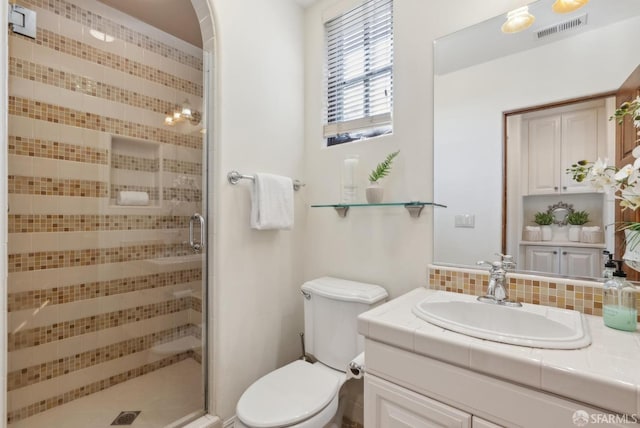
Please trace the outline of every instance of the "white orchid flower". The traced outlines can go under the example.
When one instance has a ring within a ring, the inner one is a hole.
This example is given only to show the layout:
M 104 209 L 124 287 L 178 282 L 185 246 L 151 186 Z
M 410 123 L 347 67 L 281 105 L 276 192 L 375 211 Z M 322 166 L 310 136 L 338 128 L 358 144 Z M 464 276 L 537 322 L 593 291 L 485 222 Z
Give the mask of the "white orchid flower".
M 606 158 L 603 160 L 599 158 L 598 159 L 593 165 L 591 169 L 591 174 L 598 175 L 604 174 L 606 170 L 607 166 L 608 159 Z M 639 154 L 640 156 L 640 152 L 639 150 Z
M 600 158 L 588 168 L 587 176 L 585 177 L 585 181 L 589 181 L 594 189 L 598 191 L 602 191 L 613 192 L 617 191 L 618 183 L 614 177 L 614 169 L 608 166 L 608 160 L 605 158 L 604 160 Z
M 628 164 L 624 166 L 614 175 L 614 179 L 618 181 L 623 181 L 628 178 L 632 176 L 634 169 L 633 165 L 629 164 Z
M 621 192 L 620 200 L 620 204 L 621 208 L 625 209 L 629 208 L 630 209 L 635 210 L 640 207 L 640 189 L 630 187 L 625 189 L 625 190 Z M 634 189 L 635 191 L 630 190 Z

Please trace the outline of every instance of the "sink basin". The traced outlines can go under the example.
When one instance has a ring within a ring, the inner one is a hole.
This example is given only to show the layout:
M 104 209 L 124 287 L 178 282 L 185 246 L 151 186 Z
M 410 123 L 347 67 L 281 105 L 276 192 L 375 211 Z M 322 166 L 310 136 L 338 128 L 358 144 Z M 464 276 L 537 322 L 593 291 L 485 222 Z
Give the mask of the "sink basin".
M 497 342 L 529 347 L 556 349 L 578 349 L 590 345 L 591 339 L 585 320 L 581 313 L 573 310 L 555 308 L 538 305 L 525 304 L 521 307 L 509 307 L 477 301 L 475 296 L 439 291 L 434 293 L 413 307 L 413 313 L 420 318 L 434 325 L 466 335 Z

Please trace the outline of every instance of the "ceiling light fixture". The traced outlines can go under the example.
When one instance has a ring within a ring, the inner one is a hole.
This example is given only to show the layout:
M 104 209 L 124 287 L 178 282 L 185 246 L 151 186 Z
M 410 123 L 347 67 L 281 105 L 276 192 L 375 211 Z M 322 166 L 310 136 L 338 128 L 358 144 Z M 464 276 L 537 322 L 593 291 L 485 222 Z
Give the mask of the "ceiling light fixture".
M 556 0 L 552 6 L 552 10 L 557 13 L 567 13 L 572 12 L 579 9 L 588 3 L 589 0 Z
M 529 13 L 528 6 L 524 6 L 508 12 L 506 22 L 502 25 L 501 29 L 503 33 L 516 33 L 524 30 L 530 27 L 535 21 L 535 17 Z

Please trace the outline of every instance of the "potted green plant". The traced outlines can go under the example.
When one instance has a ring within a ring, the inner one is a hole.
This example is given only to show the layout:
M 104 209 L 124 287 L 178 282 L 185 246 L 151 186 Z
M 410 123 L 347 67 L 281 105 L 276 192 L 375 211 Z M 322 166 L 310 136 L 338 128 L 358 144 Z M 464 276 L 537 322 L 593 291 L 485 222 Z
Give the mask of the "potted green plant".
M 589 213 L 585 211 L 573 211 L 567 215 L 567 221 L 569 225 L 569 240 L 575 242 L 580 241 L 582 226 L 588 222 L 589 222 Z
M 552 239 L 552 235 L 551 224 L 553 224 L 554 220 L 552 213 L 546 212 L 537 212 L 534 216 L 534 222 L 540 226 L 541 232 L 541 241 L 548 241 Z
M 373 169 L 368 177 L 370 184 L 366 189 L 366 198 L 368 203 L 381 203 L 383 199 L 384 190 L 379 181 L 390 173 L 393 160 L 399 154 L 399 150 L 389 154 L 384 161 L 380 163 Z

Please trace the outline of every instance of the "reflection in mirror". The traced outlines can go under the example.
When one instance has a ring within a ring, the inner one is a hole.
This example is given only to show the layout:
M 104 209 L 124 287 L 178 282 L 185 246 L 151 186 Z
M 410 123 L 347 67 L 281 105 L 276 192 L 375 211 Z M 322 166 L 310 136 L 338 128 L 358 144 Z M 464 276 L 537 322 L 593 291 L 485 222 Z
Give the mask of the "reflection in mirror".
M 605 227 L 613 221 L 613 201 L 608 196 L 570 182 L 564 168 L 581 159 L 614 158 L 615 124 L 607 120 L 615 108 L 615 101 L 611 96 L 640 62 L 640 52 L 634 44 L 640 37 L 640 0 L 591 1 L 577 12 L 564 15 L 542 12 L 551 10 L 552 0 L 541 0 L 531 4 L 530 9 L 536 17 L 535 25 L 523 32 L 513 35 L 502 34 L 499 30 L 506 14 L 437 40 L 435 46 L 434 107 L 434 199 L 449 207 L 434 212 L 434 262 L 438 263 L 471 266 L 478 260 L 494 258 L 496 253 L 505 251 L 516 256 L 519 270 L 531 269 L 578 276 L 598 276 L 601 270 L 599 252 L 606 248 L 612 249 L 611 232 L 590 245 L 573 243 L 570 250 L 578 253 L 572 260 L 586 260 L 578 272 L 566 271 L 553 256 L 564 253 L 569 243 L 568 226 L 555 224 L 553 242 L 539 242 L 527 249 L 521 235 L 527 226 L 534 227 L 533 214 L 559 202 L 573 205 L 575 210 L 590 212 L 588 227 L 611 231 Z M 545 28 L 586 14 L 587 24 L 562 33 L 538 38 Z M 475 227 L 456 227 L 456 216 L 473 216 Z M 563 135 L 572 135 L 573 144 L 562 146 Z M 530 140 L 548 150 L 529 150 Z

